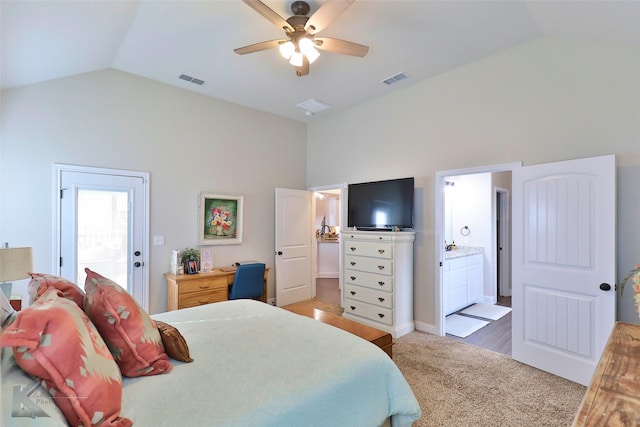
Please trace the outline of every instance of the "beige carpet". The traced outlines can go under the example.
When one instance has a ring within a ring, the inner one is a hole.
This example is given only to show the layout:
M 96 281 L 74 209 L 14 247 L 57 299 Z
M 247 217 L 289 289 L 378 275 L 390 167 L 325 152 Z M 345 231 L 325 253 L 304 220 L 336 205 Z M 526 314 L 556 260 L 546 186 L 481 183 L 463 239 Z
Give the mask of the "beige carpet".
M 447 338 L 420 332 L 413 332 L 396 340 L 393 350 L 393 358 L 412 388 L 422 408 L 423 416 L 413 427 L 457 426 L 492 426 L 526 427 L 537 426 L 570 426 L 585 392 L 585 387 L 512 360 L 509 356 L 466 344 Z
M 509 356 L 447 338 L 416 331 L 397 339 L 393 348 L 393 359 L 409 383 L 421 407 L 424 416 L 413 427 L 515 427 L 570 426 L 584 394 L 586 387 L 515 361 Z M 312 299 L 293 304 L 311 306 L 340 315 L 344 309 L 338 306 Z

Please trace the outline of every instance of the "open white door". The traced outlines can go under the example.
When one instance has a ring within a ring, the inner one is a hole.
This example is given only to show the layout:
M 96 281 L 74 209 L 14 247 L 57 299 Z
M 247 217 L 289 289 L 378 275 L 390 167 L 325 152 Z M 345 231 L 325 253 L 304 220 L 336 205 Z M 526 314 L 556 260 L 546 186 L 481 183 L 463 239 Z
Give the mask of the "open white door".
M 584 385 L 589 384 L 615 321 L 615 207 L 616 203 L 615 156 L 605 156 L 516 168 L 513 172 L 513 280 L 512 355 L 514 359 Z
M 312 191 L 276 188 L 275 195 L 275 215 L 276 219 L 275 236 L 275 249 L 276 257 L 275 261 L 276 301 L 276 306 L 283 306 L 312 298 L 312 246 L 314 233 L 313 228 L 312 203 Z

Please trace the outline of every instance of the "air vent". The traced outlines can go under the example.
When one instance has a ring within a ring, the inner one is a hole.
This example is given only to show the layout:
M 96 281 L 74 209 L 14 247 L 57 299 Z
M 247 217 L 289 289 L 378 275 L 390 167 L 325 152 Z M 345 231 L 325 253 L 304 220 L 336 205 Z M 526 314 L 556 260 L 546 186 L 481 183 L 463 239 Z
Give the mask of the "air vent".
M 198 85 L 202 85 L 206 82 L 204 81 L 187 75 L 183 74 L 178 77 L 181 79 Z
M 408 78 L 406 74 L 401 72 L 385 79 L 382 82 L 388 85 L 391 85 L 401 81 Z
M 306 111 L 305 115 L 309 116 L 332 107 L 322 102 L 315 99 L 310 99 L 296 105 L 296 107 L 302 109 Z

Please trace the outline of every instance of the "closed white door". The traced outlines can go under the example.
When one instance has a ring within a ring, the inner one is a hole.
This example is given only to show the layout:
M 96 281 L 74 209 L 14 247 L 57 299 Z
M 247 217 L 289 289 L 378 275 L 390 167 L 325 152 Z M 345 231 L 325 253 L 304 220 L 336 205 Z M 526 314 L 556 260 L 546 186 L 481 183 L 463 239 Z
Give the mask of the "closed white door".
M 275 239 L 275 250 L 276 306 L 283 306 L 311 298 L 313 281 L 312 266 L 312 246 L 314 234 L 312 208 L 312 192 L 303 190 L 276 188 L 275 195 L 276 216 Z
M 59 243 L 59 275 L 83 287 L 86 276 L 84 271 L 86 267 L 114 281 L 127 290 L 141 306 L 148 310 L 148 275 L 147 271 L 148 257 L 147 178 L 145 173 L 57 165 L 57 191 L 59 195 L 57 238 Z
M 615 321 L 615 211 L 616 199 L 615 176 L 615 157 L 612 155 L 524 167 L 513 169 L 513 280 L 512 355 L 514 359 L 587 386 L 591 379 Z

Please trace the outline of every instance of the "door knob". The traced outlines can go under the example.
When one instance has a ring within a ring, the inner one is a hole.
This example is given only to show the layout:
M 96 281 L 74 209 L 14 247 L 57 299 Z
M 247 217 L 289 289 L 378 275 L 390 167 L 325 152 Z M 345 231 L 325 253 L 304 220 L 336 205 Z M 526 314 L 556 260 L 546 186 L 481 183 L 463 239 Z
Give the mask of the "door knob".
M 599 287 L 600 289 L 604 291 L 608 291 L 611 290 L 611 285 L 607 283 L 601 283 Z
M 281 255 L 284 253 L 281 251 L 277 251 L 277 255 Z
M 139 267 L 143 264 L 140 262 L 135 262 L 134 265 L 135 267 Z
M 134 254 L 136 256 L 140 256 L 141 254 L 141 252 L 139 251 L 135 251 Z

